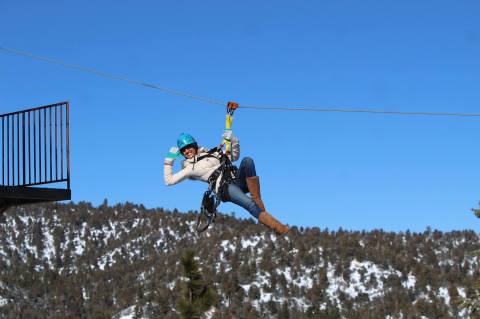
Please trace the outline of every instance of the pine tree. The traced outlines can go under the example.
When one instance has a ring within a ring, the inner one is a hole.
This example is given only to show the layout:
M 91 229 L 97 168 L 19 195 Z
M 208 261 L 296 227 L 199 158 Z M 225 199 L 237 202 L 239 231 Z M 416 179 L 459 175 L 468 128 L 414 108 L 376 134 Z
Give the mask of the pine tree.
M 282 305 L 281 309 L 278 316 L 279 319 L 290 319 L 290 313 L 289 309 L 288 304 L 285 300 Z
M 183 319 L 199 319 L 201 315 L 211 308 L 216 302 L 217 297 L 214 289 L 205 282 L 202 278 L 197 261 L 195 259 L 195 255 L 193 250 L 187 250 L 181 259 L 181 263 L 183 267 L 183 275 L 186 279 L 182 286 L 182 293 L 178 302 L 177 307 Z
M 480 281 L 477 281 L 474 286 L 475 290 L 474 295 L 470 297 L 464 299 L 461 303 L 460 307 L 469 310 L 472 314 L 476 314 L 480 313 Z M 477 218 L 480 218 L 480 208 L 476 209 L 472 209 L 473 212 Z M 480 257 L 480 251 L 476 251 L 476 255 Z

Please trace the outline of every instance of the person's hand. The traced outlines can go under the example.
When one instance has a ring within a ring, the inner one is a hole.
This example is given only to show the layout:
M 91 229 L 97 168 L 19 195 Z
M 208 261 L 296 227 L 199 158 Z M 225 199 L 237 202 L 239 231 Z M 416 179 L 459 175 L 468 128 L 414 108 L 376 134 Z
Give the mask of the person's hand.
M 172 165 L 174 161 L 179 155 L 180 153 L 177 147 L 171 147 L 170 151 L 168 152 L 164 161 L 167 164 Z
M 222 133 L 222 137 L 225 141 L 226 140 L 230 142 L 233 138 L 233 132 L 230 130 L 225 130 L 223 134 Z
M 180 153 L 177 147 L 171 147 L 169 153 L 167 154 L 167 158 L 172 158 L 174 159 L 180 155 Z

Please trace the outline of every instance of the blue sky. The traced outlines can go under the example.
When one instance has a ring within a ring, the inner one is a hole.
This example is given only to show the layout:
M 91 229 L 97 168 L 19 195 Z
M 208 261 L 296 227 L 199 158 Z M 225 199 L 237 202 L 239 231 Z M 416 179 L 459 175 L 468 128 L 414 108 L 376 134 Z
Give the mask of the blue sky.
M 85 1 L 81 2 L 47 1 L 0 2 L 0 45 L 219 100 L 233 100 L 242 104 L 334 108 L 359 108 L 413 111 L 479 113 L 480 89 L 480 3 L 473 1 L 233 1 Z M 374 229 L 423 231 L 427 226 L 441 230 L 470 229 L 480 230 L 480 223 L 470 212 L 480 201 L 479 143 L 480 118 L 417 117 L 357 114 L 284 112 L 239 109 L 232 128 L 241 141 L 242 155 L 255 158 L 267 208 L 279 219 L 293 225 L 366 230 Z M 177 208 L 182 211 L 197 209 L 206 184 L 189 181 L 170 188 L 163 185 L 163 158 L 181 132 L 190 132 L 202 145 L 211 146 L 218 144 L 224 125 L 224 108 L 6 53 L 0 52 L 0 113 L 67 100 L 71 103 L 72 191 L 74 201 L 86 200 L 98 205 L 107 197 L 110 203 L 132 201 L 150 207 Z M 230 204 L 223 204 L 219 210 L 249 218 L 248 212 Z

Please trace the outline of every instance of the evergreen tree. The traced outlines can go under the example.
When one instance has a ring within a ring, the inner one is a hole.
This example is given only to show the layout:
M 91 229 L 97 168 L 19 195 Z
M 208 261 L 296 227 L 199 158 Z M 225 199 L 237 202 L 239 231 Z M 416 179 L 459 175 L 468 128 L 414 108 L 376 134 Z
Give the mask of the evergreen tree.
M 283 302 L 281 309 L 278 316 L 279 319 L 290 319 L 290 313 L 287 301 Z
M 133 319 L 141 319 L 143 316 L 143 310 L 141 306 L 140 305 L 136 305 L 135 308 L 133 316 Z
M 461 303 L 461 308 L 462 308 L 469 310 L 473 315 L 474 313 L 478 315 L 480 312 L 480 280 L 475 283 L 474 289 L 475 288 L 473 296 L 464 299 Z M 480 208 L 476 209 L 472 209 L 473 212 L 477 218 L 480 218 Z M 480 257 L 480 251 L 476 251 L 476 255 Z
M 177 307 L 183 319 L 199 319 L 201 315 L 211 308 L 216 302 L 217 297 L 214 289 L 205 282 L 202 278 L 197 261 L 195 259 L 195 255 L 193 250 L 187 250 L 181 258 L 181 263 L 183 267 L 183 275 L 186 280 L 182 286 L 182 293 L 178 302 Z

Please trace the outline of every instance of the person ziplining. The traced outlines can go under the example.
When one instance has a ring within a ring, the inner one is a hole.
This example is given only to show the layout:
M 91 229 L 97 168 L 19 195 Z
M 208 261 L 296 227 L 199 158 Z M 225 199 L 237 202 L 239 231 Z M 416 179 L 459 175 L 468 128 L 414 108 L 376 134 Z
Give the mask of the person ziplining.
M 210 218 L 209 223 L 213 221 L 216 213 L 216 208 L 220 202 L 231 202 L 245 209 L 261 223 L 279 234 L 288 233 L 289 227 L 281 223 L 266 211 L 260 192 L 260 181 L 256 172 L 254 160 L 249 157 L 244 157 L 241 162 L 239 168 L 235 167 L 232 163 L 238 160 L 240 156 L 240 148 L 239 139 L 234 137 L 231 129 L 232 115 L 238 104 L 229 101 L 227 108 L 226 128 L 222 136 L 224 142 L 219 146 L 209 150 L 199 146 L 193 135 L 182 133 L 177 140 L 177 146 L 170 149 L 164 161 L 164 181 L 167 186 L 175 185 L 187 179 L 203 181 L 209 183 L 209 190 L 205 193 L 202 203 L 202 209 Z M 179 155 L 183 155 L 182 169 L 174 174 L 172 173 L 174 161 Z M 222 152 L 225 145 L 226 151 Z M 208 225 L 199 231 L 206 229 Z M 250 193 L 251 197 L 246 194 Z

